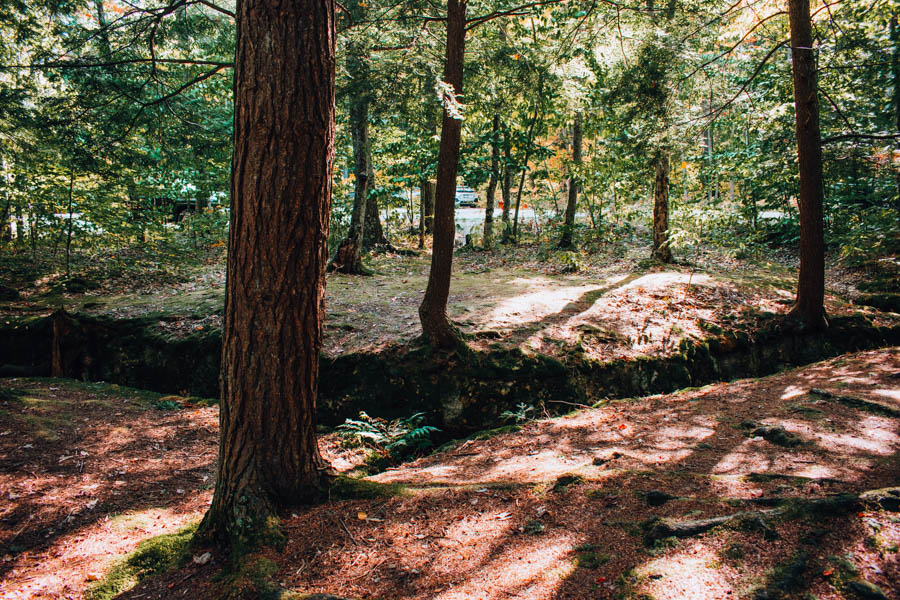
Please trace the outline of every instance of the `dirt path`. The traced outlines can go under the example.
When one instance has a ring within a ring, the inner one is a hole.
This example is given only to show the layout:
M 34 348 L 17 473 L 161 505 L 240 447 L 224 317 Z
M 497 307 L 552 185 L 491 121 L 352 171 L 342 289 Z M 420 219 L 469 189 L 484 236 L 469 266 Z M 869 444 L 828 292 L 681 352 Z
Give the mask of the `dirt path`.
M 617 402 L 556 419 L 526 424 L 521 431 L 469 442 L 376 476 L 375 481 L 405 483 L 408 492 L 392 498 L 335 502 L 285 515 L 289 544 L 283 553 L 266 555 L 276 566 L 273 581 L 288 589 L 365 598 L 467 599 L 656 598 L 753 598 L 759 589 L 801 597 L 810 592 L 821 600 L 853 597 L 851 590 L 865 580 L 880 587 L 887 598 L 900 599 L 900 522 L 895 513 L 872 509 L 848 514 L 768 519 L 719 528 L 698 537 L 645 544 L 641 524 L 653 516 L 685 520 L 760 510 L 760 498 L 811 498 L 900 484 L 900 421 L 890 411 L 900 409 L 900 349 L 886 349 L 842 357 L 756 381 L 744 381 L 638 400 Z M 24 395 L 6 394 L 0 405 L 0 561 L 0 598 L 78 598 L 117 556 L 134 548 L 138 541 L 198 519 L 209 501 L 216 442 L 216 407 L 193 407 L 161 412 L 159 397 L 73 382 L 3 380 L 2 387 L 28 391 Z M 213 579 L 221 560 L 213 548 L 214 560 L 203 566 L 191 564 L 165 577 L 146 580 L 122 598 L 210 598 L 221 583 Z M 358 458 L 339 449 L 332 438 L 324 438 L 325 454 L 341 468 L 351 468 Z M 850 397 L 883 407 L 842 403 L 834 397 Z M 832 395 L 810 394 L 812 387 Z

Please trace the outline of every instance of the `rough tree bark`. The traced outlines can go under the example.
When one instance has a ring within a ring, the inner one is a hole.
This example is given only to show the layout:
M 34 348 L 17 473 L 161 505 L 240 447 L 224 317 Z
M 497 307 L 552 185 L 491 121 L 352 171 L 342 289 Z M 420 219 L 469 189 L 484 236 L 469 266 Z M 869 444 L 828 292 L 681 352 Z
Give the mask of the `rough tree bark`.
M 348 58 L 348 71 L 352 80 L 350 98 L 349 119 L 353 147 L 355 180 L 354 191 L 354 201 L 350 227 L 345 239 L 340 243 L 327 269 L 349 274 L 369 275 L 369 271 L 362 265 L 361 254 L 363 239 L 363 227 L 366 215 L 366 208 L 369 189 L 369 152 L 368 119 L 369 97 L 368 93 L 369 69 L 367 60 L 353 52 Z
M 461 134 L 461 119 L 452 116 L 445 106 L 443 111 L 441 135 L 437 172 L 432 259 L 428 283 L 419 311 L 424 337 L 432 346 L 446 348 L 453 347 L 460 341 L 460 334 L 450 321 L 446 313 L 451 278 L 455 231 L 455 192 Z M 455 95 L 462 95 L 467 0 L 448 0 L 447 15 L 447 40 L 444 82 L 452 86 Z
M 231 193 L 232 203 L 223 338 L 218 472 L 212 503 L 197 534 L 233 548 L 265 540 L 279 509 L 321 499 L 329 468 L 319 453 L 315 432 L 315 406 L 321 338 L 333 159 L 335 57 L 335 6 L 332 0 L 239 0 L 236 21 L 234 144 Z
M 571 248 L 573 244 L 573 234 L 579 186 L 576 173 L 570 174 L 568 185 L 568 200 L 565 213 L 563 230 L 561 238 L 558 244 L 558 248 L 565 249 Z M 576 113 L 573 131 L 573 155 L 574 169 L 577 171 L 582 162 L 582 122 L 583 116 L 581 112 Z
M 654 161 L 655 171 L 653 224 L 653 240 L 652 257 L 667 264 L 672 261 L 672 255 L 668 240 L 669 185 L 669 155 L 665 152 L 661 152 Z
M 800 186 L 799 194 L 800 232 L 800 263 L 796 304 L 790 313 L 809 327 L 820 327 L 825 325 L 824 295 L 824 235 L 823 212 L 823 178 L 816 66 L 812 40 L 809 0 L 789 0 L 789 6 L 795 110 L 795 118 Z
M 491 172 L 486 195 L 486 201 L 484 231 L 484 240 L 483 245 L 486 250 L 490 250 L 493 245 L 493 229 L 494 203 L 499 176 L 499 143 L 500 115 L 495 113 L 493 119 L 492 127 L 491 150 Z

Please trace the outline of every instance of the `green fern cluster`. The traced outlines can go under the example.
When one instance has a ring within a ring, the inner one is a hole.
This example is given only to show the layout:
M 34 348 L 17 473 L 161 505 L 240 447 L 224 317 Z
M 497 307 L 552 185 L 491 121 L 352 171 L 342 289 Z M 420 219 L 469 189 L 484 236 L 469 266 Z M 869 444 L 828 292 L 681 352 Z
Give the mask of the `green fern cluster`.
M 372 449 L 382 457 L 397 462 L 411 455 L 420 453 L 434 445 L 433 436 L 440 432 L 438 428 L 425 424 L 425 413 L 416 413 L 408 417 L 390 420 L 372 417 L 361 410 L 358 419 L 348 419 L 341 425 L 336 428 L 340 435 L 346 440 L 366 446 Z

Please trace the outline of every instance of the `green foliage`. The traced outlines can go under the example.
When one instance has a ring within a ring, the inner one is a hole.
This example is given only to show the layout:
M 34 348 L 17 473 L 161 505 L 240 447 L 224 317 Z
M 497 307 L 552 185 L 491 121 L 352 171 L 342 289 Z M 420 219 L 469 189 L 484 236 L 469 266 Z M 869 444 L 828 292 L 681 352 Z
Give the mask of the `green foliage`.
M 517 404 L 515 411 L 505 410 L 500 415 L 501 419 L 512 421 L 519 424 L 532 420 L 536 418 L 537 410 L 536 406 L 523 402 Z
M 352 443 L 357 443 L 373 449 L 379 457 L 397 462 L 411 455 L 419 454 L 434 445 L 434 436 L 440 432 L 438 428 L 425 424 L 425 413 L 417 413 L 408 417 L 389 420 L 369 416 L 366 412 L 360 412 L 358 419 L 348 419 L 336 429 L 343 439 Z

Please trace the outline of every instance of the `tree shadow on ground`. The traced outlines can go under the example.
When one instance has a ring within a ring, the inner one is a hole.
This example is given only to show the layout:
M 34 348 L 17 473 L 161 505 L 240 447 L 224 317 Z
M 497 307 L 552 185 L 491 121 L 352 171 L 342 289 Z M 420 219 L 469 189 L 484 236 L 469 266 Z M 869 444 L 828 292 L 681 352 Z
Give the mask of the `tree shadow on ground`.
M 380 475 L 375 480 L 406 483 L 411 494 L 389 499 L 334 502 L 285 516 L 289 541 L 273 579 L 302 592 L 328 592 L 350 597 L 456 599 L 546 598 L 569 599 L 628 597 L 693 598 L 751 597 L 759 588 L 774 597 L 793 560 L 802 551 L 811 557 L 784 586 L 785 594 L 847 587 L 852 578 L 866 577 L 892 594 L 889 582 L 898 575 L 897 552 L 889 545 L 900 540 L 900 526 L 876 509 L 848 514 L 764 513 L 773 505 L 892 485 L 900 481 L 900 419 L 879 416 L 809 395 L 808 387 L 839 387 L 861 377 L 853 391 L 864 396 L 897 388 L 890 375 L 898 370 L 900 355 L 895 349 L 855 354 L 853 369 L 822 366 L 791 371 L 757 381 L 745 381 L 609 405 L 558 419 L 528 424 L 521 432 L 473 442 Z M 737 514 L 752 513 L 697 537 L 645 542 L 645 526 L 652 518 L 686 520 Z M 784 427 L 803 443 L 786 449 L 754 434 L 759 424 Z M 138 598 L 160 587 L 159 581 L 140 586 L 122 598 Z M 841 557 L 863 572 L 855 575 L 835 557 Z
M 25 392 L 24 399 L 7 402 L 4 424 L 17 429 L 18 435 L 0 437 L 0 482 L 10 501 L 3 513 L 0 540 L 5 558 L 0 564 L 1 592 L 17 586 L 16 572 L 24 565 L 38 561 L 48 564 L 46 576 L 30 582 L 30 594 L 53 593 L 54 586 L 67 585 L 76 587 L 83 570 L 95 571 L 107 558 L 96 549 L 105 544 L 112 548 L 128 547 L 127 540 L 174 529 L 167 521 L 184 524 L 206 507 L 205 490 L 211 486 L 214 477 L 216 408 L 158 411 L 124 390 L 113 394 L 97 394 L 72 386 L 67 381 L 5 381 Z

